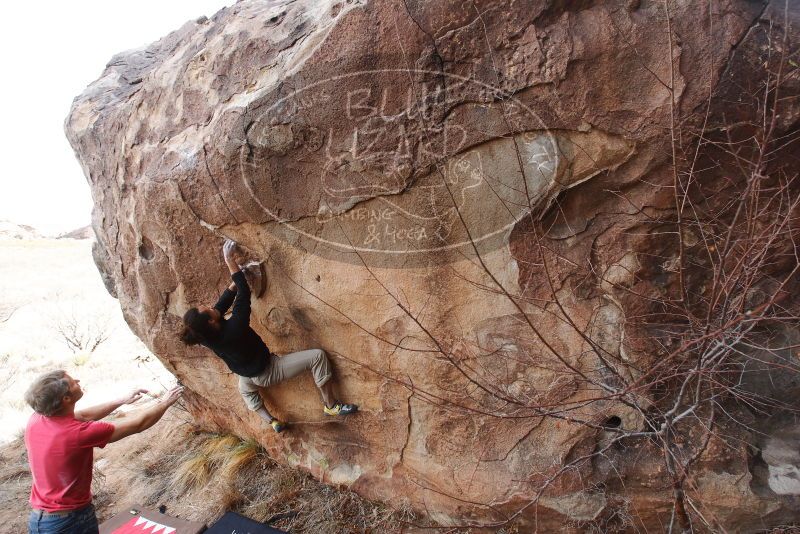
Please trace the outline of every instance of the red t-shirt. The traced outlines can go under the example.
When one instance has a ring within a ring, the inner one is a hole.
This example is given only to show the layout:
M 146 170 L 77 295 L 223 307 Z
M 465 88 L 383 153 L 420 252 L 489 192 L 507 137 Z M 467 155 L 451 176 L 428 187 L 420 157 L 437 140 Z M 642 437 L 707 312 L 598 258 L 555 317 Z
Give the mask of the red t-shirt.
M 71 416 L 61 416 L 49 417 L 34 413 L 29 419 L 25 434 L 25 440 L 33 481 L 30 499 L 31 507 L 48 511 L 74 510 L 82 508 L 90 504 L 92 499 L 91 488 L 93 461 L 93 447 L 103 447 L 108 443 L 115 426 L 107 422 L 80 421 Z

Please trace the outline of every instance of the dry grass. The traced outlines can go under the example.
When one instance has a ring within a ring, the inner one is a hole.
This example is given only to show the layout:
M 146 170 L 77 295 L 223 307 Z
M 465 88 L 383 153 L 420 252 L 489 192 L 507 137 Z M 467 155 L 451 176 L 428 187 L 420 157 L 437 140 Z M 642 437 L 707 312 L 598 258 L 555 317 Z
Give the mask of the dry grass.
M 173 484 L 181 491 L 186 491 L 203 486 L 210 480 L 211 472 L 207 458 L 202 455 L 195 455 L 182 462 L 172 477 Z
M 172 483 L 183 491 L 194 490 L 203 487 L 210 481 L 212 474 L 218 484 L 230 485 L 235 479 L 238 473 L 257 457 L 261 450 L 257 442 L 249 440 L 242 440 L 235 435 L 209 435 L 198 451 L 182 461 L 175 470 L 172 476 Z
M 222 476 L 230 480 L 242 470 L 247 465 L 254 461 L 263 452 L 259 444 L 253 440 L 245 440 L 240 442 L 231 450 L 221 468 Z

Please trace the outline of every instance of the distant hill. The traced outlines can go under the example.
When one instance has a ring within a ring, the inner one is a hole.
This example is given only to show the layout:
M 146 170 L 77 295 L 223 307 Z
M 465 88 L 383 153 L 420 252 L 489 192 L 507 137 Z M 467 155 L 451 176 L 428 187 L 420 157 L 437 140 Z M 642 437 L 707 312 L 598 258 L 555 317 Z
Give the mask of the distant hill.
M 74 239 L 90 239 L 94 238 L 94 233 L 92 227 L 88 225 L 76 229 L 66 233 L 61 234 L 56 237 L 59 239 L 63 239 L 67 238 Z
M 74 230 L 56 235 L 45 235 L 35 228 L 31 226 L 12 222 L 7 220 L 0 220 L 0 239 L 76 239 L 78 240 L 95 238 L 94 231 L 90 225 L 83 226 Z
M 44 237 L 34 228 L 30 226 L 15 223 L 5 220 L 0 220 L 0 238 L 15 239 L 38 239 Z

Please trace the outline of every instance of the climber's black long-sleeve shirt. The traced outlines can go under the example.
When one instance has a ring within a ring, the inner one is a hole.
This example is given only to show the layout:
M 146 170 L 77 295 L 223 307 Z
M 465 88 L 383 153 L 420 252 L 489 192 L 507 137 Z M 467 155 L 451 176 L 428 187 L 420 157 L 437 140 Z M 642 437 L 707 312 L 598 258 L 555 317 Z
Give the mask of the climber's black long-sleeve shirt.
M 267 347 L 255 331 L 249 326 L 250 314 L 250 290 L 243 272 L 239 271 L 230 275 L 237 288 L 236 292 L 226 289 L 214 306 L 223 316 L 233 303 L 232 316 L 228 319 L 221 319 L 220 323 L 221 329 L 218 337 L 208 342 L 206 346 L 211 349 L 225 362 L 232 372 L 242 376 L 251 377 L 261 374 L 266 368 L 269 361 L 270 353 Z

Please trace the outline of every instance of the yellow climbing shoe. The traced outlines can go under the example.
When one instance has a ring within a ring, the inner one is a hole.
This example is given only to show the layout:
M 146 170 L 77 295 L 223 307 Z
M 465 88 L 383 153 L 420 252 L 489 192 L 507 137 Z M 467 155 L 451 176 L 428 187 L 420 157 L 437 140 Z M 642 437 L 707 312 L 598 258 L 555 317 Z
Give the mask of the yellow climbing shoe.
M 270 425 L 276 433 L 280 433 L 285 430 L 287 425 L 283 422 L 276 419 L 273 419 L 270 423 Z
M 354 413 L 358 411 L 358 406 L 354 404 L 345 404 L 337 402 L 334 406 L 330 408 L 324 405 L 324 414 L 331 416 L 339 416 L 346 415 Z

